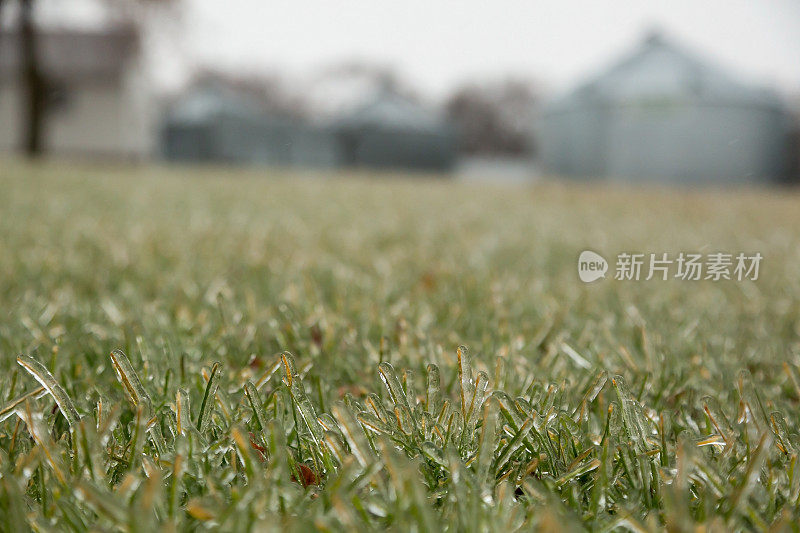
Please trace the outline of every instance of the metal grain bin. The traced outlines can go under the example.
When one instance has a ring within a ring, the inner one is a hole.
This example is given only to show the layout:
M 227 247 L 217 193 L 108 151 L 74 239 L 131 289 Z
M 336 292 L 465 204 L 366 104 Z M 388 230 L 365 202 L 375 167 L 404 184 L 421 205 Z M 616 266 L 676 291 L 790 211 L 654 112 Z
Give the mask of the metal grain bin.
M 266 112 L 255 102 L 233 92 L 219 87 L 205 87 L 185 95 L 168 113 L 163 125 L 161 141 L 163 154 L 166 159 L 178 161 L 217 162 L 240 164 L 253 164 L 273 166 L 332 167 L 339 164 L 339 147 L 336 139 L 332 133 L 295 119 Z
M 436 111 L 428 109 L 398 95 L 384 92 L 336 119 L 331 126 L 338 139 L 343 164 L 349 166 L 360 166 L 378 168 L 394 168 L 418 170 L 447 171 L 453 167 L 456 157 L 456 139 L 454 130 Z
M 604 177 L 627 181 L 652 181 L 686 183 L 750 183 L 782 179 L 787 169 L 787 146 L 788 116 L 780 100 L 774 94 L 744 85 L 720 69 L 704 62 L 657 34 L 653 34 L 634 52 L 585 84 L 547 105 L 539 121 L 538 134 L 541 162 L 545 171 L 553 174 L 582 177 Z

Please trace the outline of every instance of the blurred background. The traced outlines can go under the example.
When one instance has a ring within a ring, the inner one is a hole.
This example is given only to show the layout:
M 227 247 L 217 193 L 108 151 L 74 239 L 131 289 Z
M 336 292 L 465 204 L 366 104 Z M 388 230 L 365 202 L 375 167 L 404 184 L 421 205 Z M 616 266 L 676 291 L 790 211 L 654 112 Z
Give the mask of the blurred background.
M 800 182 L 800 1 L 731 2 L 722 0 L 657 2 L 568 0 L 553 2 L 463 0 L 457 4 L 435 0 L 402 2 L 213 0 L 0 0 L 0 152 L 35 157 L 277 167 L 320 170 L 362 168 L 421 172 L 470 180 L 531 181 L 545 177 L 698 185 L 784 184 Z

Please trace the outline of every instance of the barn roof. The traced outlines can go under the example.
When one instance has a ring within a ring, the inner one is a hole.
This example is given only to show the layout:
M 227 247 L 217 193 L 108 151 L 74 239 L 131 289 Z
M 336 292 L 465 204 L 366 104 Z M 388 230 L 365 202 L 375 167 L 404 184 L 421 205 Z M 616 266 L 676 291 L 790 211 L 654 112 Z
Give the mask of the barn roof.
M 220 114 L 231 116 L 249 117 L 260 112 L 258 106 L 244 97 L 219 87 L 205 86 L 194 90 L 183 96 L 170 110 L 170 119 L 176 122 L 189 123 L 212 120 Z
M 611 104 L 646 100 L 667 101 L 690 99 L 714 103 L 764 105 L 780 105 L 780 99 L 770 91 L 753 87 L 741 82 L 722 68 L 677 45 L 660 33 L 654 32 L 645 38 L 638 48 L 583 84 L 552 103 L 551 108 L 571 107 L 581 103 L 596 102 Z
M 385 91 L 381 91 L 346 113 L 339 116 L 335 123 L 335 127 L 344 128 L 374 128 L 439 133 L 448 129 L 447 124 L 436 110 L 428 108 L 400 95 Z
M 129 26 L 120 26 L 105 30 L 90 31 L 61 29 L 43 30 L 38 34 L 38 49 L 43 72 L 47 76 L 62 80 L 81 81 L 113 81 L 119 79 L 124 72 L 128 62 L 137 53 L 139 40 L 136 30 Z M 16 30 L 10 31 L 0 31 L 0 81 L 17 78 L 19 70 L 19 35 Z
M 200 84 L 190 89 L 179 97 L 169 109 L 167 119 L 171 124 L 196 124 L 212 122 L 222 117 L 231 118 L 247 122 L 269 122 L 275 125 L 289 125 L 295 122 L 288 114 L 265 108 L 262 102 L 251 96 L 221 83 L 212 82 Z

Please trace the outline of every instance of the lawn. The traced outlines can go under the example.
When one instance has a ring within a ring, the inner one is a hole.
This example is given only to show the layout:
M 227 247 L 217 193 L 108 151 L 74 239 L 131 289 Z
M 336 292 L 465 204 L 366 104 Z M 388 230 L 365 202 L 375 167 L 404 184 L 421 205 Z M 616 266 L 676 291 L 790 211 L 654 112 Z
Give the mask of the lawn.
M 2 160 L 0 175 L 0 530 L 254 530 L 285 529 L 455 531 L 545 529 L 691 530 L 698 524 L 721 530 L 796 529 L 800 514 L 800 194 L 780 190 L 700 191 L 615 188 L 611 186 L 547 183 L 523 186 L 462 183 L 422 176 L 296 175 L 281 172 L 46 164 L 33 166 Z M 760 252 L 763 256 L 758 281 L 614 281 L 614 259 L 620 252 L 667 253 Z M 585 248 L 600 252 L 611 264 L 607 279 L 584 285 L 577 277 L 577 257 Z

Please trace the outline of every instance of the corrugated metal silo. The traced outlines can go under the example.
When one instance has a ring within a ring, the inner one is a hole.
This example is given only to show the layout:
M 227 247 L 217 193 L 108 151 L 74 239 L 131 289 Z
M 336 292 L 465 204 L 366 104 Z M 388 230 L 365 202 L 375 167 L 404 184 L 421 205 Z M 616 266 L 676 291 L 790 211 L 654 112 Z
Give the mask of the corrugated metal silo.
M 788 123 L 787 113 L 778 97 L 766 91 L 748 87 L 719 69 L 700 60 L 654 33 L 632 54 L 579 88 L 546 106 L 539 122 L 538 135 L 541 163 L 546 171 L 554 174 L 582 177 L 602 177 L 630 181 L 653 181 L 687 183 L 738 183 L 781 179 L 786 170 L 786 138 Z
M 205 87 L 187 94 L 169 112 L 162 127 L 162 153 L 167 160 L 217 162 L 279 166 L 330 167 L 338 165 L 340 156 L 338 143 L 332 132 L 311 125 L 292 118 L 266 112 L 255 102 L 219 87 Z
M 363 166 L 377 168 L 397 168 L 440 171 L 452 169 L 456 156 L 456 137 L 452 127 L 436 112 L 395 94 L 384 92 L 335 120 L 332 125 L 340 144 L 343 164 L 351 166 Z

